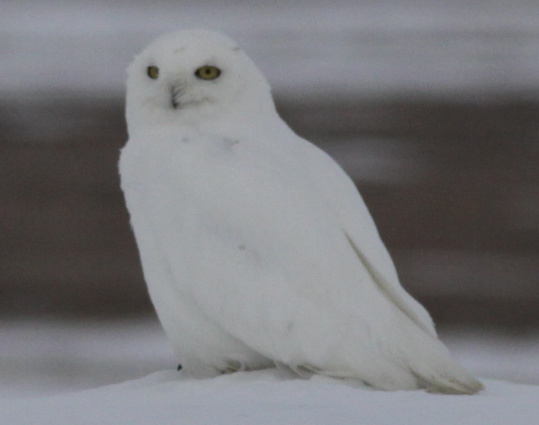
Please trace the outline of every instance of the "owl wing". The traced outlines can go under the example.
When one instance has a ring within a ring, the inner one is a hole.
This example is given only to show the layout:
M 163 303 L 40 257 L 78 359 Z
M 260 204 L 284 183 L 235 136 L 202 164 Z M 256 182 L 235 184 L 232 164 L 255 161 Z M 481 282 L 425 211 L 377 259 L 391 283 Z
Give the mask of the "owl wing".
M 393 262 L 388 251 L 380 237 L 375 224 L 361 196 L 352 180 L 336 162 L 327 154 L 309 143 L 302 151 L 298 160 L 307 163 L 313 181 L 329 204 L 333 206 L 343 231 L 358 259 L 370 274 L 381 292 L 398 308 L 429 335 L 436 336 L 436 332 L 431 317 L 424 307 L 405 291 L 401 285 Z

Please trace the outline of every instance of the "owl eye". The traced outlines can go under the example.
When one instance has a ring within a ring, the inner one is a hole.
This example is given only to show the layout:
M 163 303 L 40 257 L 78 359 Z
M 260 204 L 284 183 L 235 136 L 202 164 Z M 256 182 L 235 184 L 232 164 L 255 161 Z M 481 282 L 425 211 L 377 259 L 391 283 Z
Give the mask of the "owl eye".
M 205 80 L 213 80 L 219 77 L 222 71 L 218 68 L 213 66 L 202 66 L 195 71 L 195 75 L 199 78 Z
M 159 68 L 155 66 L 149 66 L 147 69 L 147 75 L 152 79 L 157 79 L 159 75 Z

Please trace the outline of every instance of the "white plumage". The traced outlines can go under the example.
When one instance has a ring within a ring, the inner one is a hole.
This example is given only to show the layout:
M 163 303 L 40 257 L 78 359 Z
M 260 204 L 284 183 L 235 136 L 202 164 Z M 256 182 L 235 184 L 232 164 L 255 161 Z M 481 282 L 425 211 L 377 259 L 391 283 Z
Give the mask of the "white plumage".
M 372 218 L 350 178 L 328 155 L 295 134 L 277 114 L 267 81 L 246 54 L 231 39 L 217 33 L 194 30 L 163 35 L 137 56 L 128 71 L 126 114 L 130 139 L 121 153 L 120 166 L 121 181 L 132 222 L 150 295 L 162 324 L 186 373 L 204 378 L 231 371 L 283 366 L 302 374 L 318 373 L 336 377 L 358 379 L 376 388 L 391 390 L 425 388 L 439 392 L 475 393 L 483 386 L 451 359 L 445 346 L 438 340 L 428 312 L 401 287 L 391 259 L 378 234 Z

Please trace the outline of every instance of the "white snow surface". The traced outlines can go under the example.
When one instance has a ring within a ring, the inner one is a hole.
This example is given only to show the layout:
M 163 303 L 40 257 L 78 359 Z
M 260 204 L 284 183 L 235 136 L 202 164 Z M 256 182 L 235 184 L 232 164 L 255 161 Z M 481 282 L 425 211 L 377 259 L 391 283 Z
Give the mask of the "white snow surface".
M 447 425 L 451 424 L 528 425 L 536 423 L 539 412 L 539 380 L 539 335 L 504 336 L 480 330 L 440 332 L 456 359 L 482 378 L 486 390 L 475 396 L 434 395 L 419 391 L 385 392 L 372 390 L 344 381 L 318 376 L 305 380 L 290 377 L 275 370 L 237 373 L 216 378 L 199 380 L 189 379 L 174 370 L 175 360 L 157 321 L 140 321 L 71 323 L 26 321 L 20 322 L 5 322 L 0 325 L 0 395 L 0 423 L 13 425 L 32 424 L 48 425 L 125 424 L 135 425 L 200 424 L 290 424 Z M 522 382 L 517 384 L 499 379 Z M 97 385 L 102 387 L 82 390 Z
M 60 396 L 20 401 L 0 401 L 0 419 L 4 424 L 85 425 L 110 423 L 135 425 L 198 424 L 258 424 L 296 424 L 360 424 L 467 425 L 487 424 L 492 425 L 531 425 L 539 416 L 539 387 L 513 384 L 485 379 L 486 391 L 476 396 L 458 396 L 434 395 L 418 391 L 389 393 L 362 388 L 344 382 L 318 376 L 307 380 L 293 379 L 280 375 L 275 369 L 255 372 L 240 372 L 215 378 L 199 380 L 186 379 L 174 371 L 157 372 L 144 378 L 116 385 Z
M 539 7 L 537 1 L 523 0 L 496 2 L 485 0 L 460 0 L 449 2 L 426 0 L 347 0 L 331 2 L 301 0 L 293 2 L 255 2 L 246 0 L 214 2 L 160 0 L 131 2 L 121 1 L 22 0 L 15 2 L 4 2 L 0 16 L 2 59 L 0 66 L 0 83 L 4 95 L 42 91 L 63 91 L 72 94 L 122 94 L 125 77 L 124 69 L 134 56 L 151 38 L 167 31 L 190 28 L 203 28 L 223 31 L 240 43 L 266 75 L 277 93 L 289 95 L 363 95 L 378 96 L 390 93 L 408 92 L 450 96 L 473 96 L 503 92 L 515 92 L 532 96 L 539 91 Z

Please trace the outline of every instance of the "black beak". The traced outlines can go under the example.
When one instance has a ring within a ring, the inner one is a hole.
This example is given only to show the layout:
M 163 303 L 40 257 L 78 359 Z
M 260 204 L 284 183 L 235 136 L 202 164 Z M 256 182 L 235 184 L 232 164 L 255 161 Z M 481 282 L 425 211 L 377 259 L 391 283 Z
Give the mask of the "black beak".
M 183 89 L 179 86 L 175 85 L 171 87 L 170 95 L 171 93 L 171 104 L 174 109 L 179 109 L 181 104 L 180 99 L 183 93 Z

